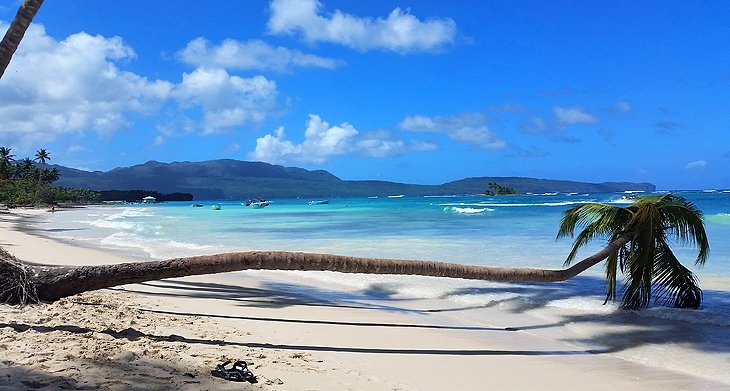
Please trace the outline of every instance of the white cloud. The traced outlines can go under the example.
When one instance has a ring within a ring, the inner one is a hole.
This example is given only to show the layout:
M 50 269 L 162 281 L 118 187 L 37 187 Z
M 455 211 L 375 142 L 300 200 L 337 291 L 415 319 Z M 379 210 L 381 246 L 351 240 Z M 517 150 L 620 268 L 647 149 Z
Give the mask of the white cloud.
M 284 127 L 279 127 L 276 132 L 257 139 L 255 150 L 249 154 L 249 158 L 270 163 L 281 163 L 289 161 L 296 161 L 308 163 L 322 163 L 334 156 L 349 152 L 353 146 L 352 138 L 359 133 L 351 124 L 343 123 L 338 126 L 331 126 L 316 115 L 310 114 L 304 136 L 304 141 L 300 144 L 295 144 L 285 139 Z
M 233 143 L 226 146 L 225 151 L 226 152 L 236 152 L 240 150 L 241 146 L 237 143 Z
M 530 119 L 521 127 L 523 131 L 533 134 L 541 134 L 546 133 L 550 131 L 550 129 L 545 122 L 543 118 L 539 117 L 534 117 Z
M 71 145 L 66 149 L 66 153 L 72 154 L 84 152 L 88 152 L 91 151 L 87 148 L 81 145 L 75 144 L 76 145 Z
M 166 124 L 155 124 L 166 138 L 182 132 L 213 133 L 243 124 L 260 122 L 278 109 L 276 83 L 262 76 L 244 77 L 235 76 L 222 69 L 200 67 L 189 73 L 184 73 L 179 83 L 162 80 L 151 80 L 120 68 L 123 64 L 136 58 L 135 52 L 118 37 L 107 38 L 99 35 L 93 36 L 82 32 L 57 40 L 47 34 L 42 24 L 31 24 L 0 85 L 0 142 L 12 144 L 17 147 L 51 141 L 67 134 L 93 132 L 103 135 L 109 135 L 116 131 L 133 127 L 135 116 L 157 114 L 163 106 L 171 108 L 175 119 Z M 0 32 L 7 28 L 7 24 L 1 24 Z M 198 119 L 198 112 L 202 112 L 202 119 Z
M 706 167 L 708 163 L 704 160 L 696 160 L 698 161 L 693 161 L 688 163 L 685 165 L 685 169 L 701 169 Z
M 292 67 L 315 67 L 333 69 L 341 63 L 335 59 L 321 57 L 282 47 L 274 47 L 260 40 L 237 41 L 232 39 L 226 39 L 219 45 L 212 45 L 202 37 L 190 41 L 185 48 L 178 52 L 178 56 L 184 63 L 198 67 L 224 68 L 231 70 L 272 70 L 283 72 Z
M 72 34 L 60 42 L 47 35 L 42 25 L 33 24 L 29 28 L 0 85 L 0 139 L 15 138 L 27 143 L 52 140 L 63 134 L 92 130 L 104 135 L 130 126 L 130 113 L 149 114 L 161 106 L 168 97 L 173 86 L 170 82 L 159 80 L 151 81 L 136 74 L 119 69 L 117 63 L 135 59 L 135 52 L 118 37 L 107 38 L 83 33 Z M 2 24 L 0 31 L 7 29 L 7 24 Z
M 285 140 L 284 127 L 279 127 L 274 134 L 268 134 L 256 140 L 256 149 L 248 154 L 248 158 L 253 160 L 266 162 L 274 164 L 283 163 L 294 160 L 298 160 L 302 150 L 301 145 L 294 145 L 291 141 Z
M 492 149 L 501 149 L 506 146 L 506 142 L 488 128 L 485 117 L 478 113 L 466 113 L 455 116 L 445 116 L 427 117 L 419 115 L 405 117 L 399 124 L 399 127 L 404 130 L 421 132 L 444 133 L 451 139 L 456 142 L 476 145 L 483 148 Z
M 320 42 L 336 43 L 363 51 L 380 49 L 403 53 L 437 50 L 447 44 L 453 42 L 456 31 L 455 22 L 449 18 L 421 20 L 410 14 L 409 9 L 403 10 L 396 8 L 386 17 L 373 18 L 356 16 L 337 10 L 330 14 L 323 14 L 322 5 L 318 0 L 273 0 L 270 5 L 271 16 L 268 22 L 268 32 L 275 34 L 300 34 L 305 41 L 313 43 Z
M 582 124 L 589 124 L 598 122 L 597 118 L 587 111 L 579 107 L 565 107 L 555 106 L 553 109 L 557 124 L 563 126 Z
M 618 101 L 615 106 L 616 108 L 619 112 L 627 114 L 632 112 L 632 106 L 630 102 L 626 101 Z
M 276 97 L 277 91 L 275 82 L 259 75 L 249 78 L 245 78 L 233 75 L 222 69 L 199 68 L 190 73 L 184 73 L 182 81 L 172 92 L 172 96 L 180 103 L 183 108 L 200 107 L 203 112 L 203 118 L 199 125 L 204 134 L 213 134 L 225 129 L 241 125 L 248 122 L 260 122 L 268 116 L 277 106 Z
M 154 138 L 152 145 L 156 147 L 159 146 L 163 145 L 166 141 L 165 137 L 159 135 Z
M 412 151 L 427 151 L 434 150 L 438 147 L 435 143 L 425 142 L 416 140 L 408 141 L 394 139 L 388 131 L 381 130 L 362 134 L 356 145 L 363 155 L 367 156 L 380 158 L 385 157 L 398 155 Z
M 436 144 L 419 141 L 406 141 L 394 139 L 390 133 L 384 130 L 362 133 L 348 123 L 332 126 L 316 115 L 310 114 L 304 134 L 304 140 L 298 144 L 286 139 L 286 135 L 283 127 L 279 127 L 273 134 L 268 134 L 257 139 L 255 149 L 247 155 L 249 159 L 279 164 L 288 163 L 310 163 L 321 164 L 333 157 L 348 153 L 355 153 L 366 156 L 379 158 L 397 155 L 413 151 L 424 151 L 436 149 Z

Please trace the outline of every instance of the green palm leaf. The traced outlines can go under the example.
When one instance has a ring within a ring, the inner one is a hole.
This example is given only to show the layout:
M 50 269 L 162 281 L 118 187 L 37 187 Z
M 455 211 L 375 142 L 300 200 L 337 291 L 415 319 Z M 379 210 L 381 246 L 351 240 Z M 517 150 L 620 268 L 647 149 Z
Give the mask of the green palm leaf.
M 701 305 L 702 293 L 695 275 L 681 264 L 669 247 L 670 240 L 686 245 L 693 245 L 699 250 L 695 263 L 701 267 L 709 255 L 709 242 L 705 231 L 702 212 L 692 203 L 681 197 L 669 194 L 665 195 L 641 197 L 625 208 L 597 203 L 588 203 L 571 208 L 564 212 L 557 237 L 576 237 L 564 264 L 571 264 L 579 250 L 598 237 L 613 241 L 622 238 L 629 241 L 606 258 L 606 301 L 615 300 L 618 270 L 624 274 L 621 304 L 623 308 L 635 309 L 649 306 L 653 295 L 658 303 L 684 308 L 697 308 Z M 582 230 L 576 235 L 577 228 Z

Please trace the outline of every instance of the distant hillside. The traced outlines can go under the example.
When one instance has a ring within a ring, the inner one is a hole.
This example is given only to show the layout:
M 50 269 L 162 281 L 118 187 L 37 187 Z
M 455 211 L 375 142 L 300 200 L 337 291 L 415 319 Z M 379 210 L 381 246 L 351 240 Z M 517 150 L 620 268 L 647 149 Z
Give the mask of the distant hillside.
M 300 168 L 288 167 L 260 162 L 250 162 L 225 159 L 200 162 L 183 162 L 163 163 L 152 161 L 135 166 L 118 168 L 105 172 L 97 171 L 91 172 L 54 165 L 61 172 L 61 179 L 55 183 L 60 186 L 84 188 L 98 191 L 147 189 L 165 193 L 190 193 L 197 199 L 244 199 L 262 196 L 273 198 L 278 197 L 332 197 L 390 195 L 398 194 L 411 195 L 482 194 L 490 181 L 513 188 L 519 193 L 574 192 L 616 192 L 628 190 L 655 191 L 655 185 L 648 183 L 631 183 L 627 182 L 593 183 L 514 177 L 487 177 L 469 178 L 438 185 L 419 185 L 370 180 L 366 181 L 349 181 L 341 179 L 324 170 L 312 171 Z

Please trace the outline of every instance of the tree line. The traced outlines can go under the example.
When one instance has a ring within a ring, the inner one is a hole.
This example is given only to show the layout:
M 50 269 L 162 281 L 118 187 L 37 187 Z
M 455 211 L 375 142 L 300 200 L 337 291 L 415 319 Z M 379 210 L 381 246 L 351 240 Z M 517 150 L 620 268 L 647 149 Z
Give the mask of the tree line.
M 99 193 L 84 189 L 74 189 L 52 186 L 52 184 L 60 178 L 60 171 L 54 167 L 44 167 L 51 158 L 49 152 L 45 149 L 40 149 L 36 152 L 34 160 L 29 157 L 17 160 L 9 147 L 0 147 L 0 203 L 12 205 L 26 205 L 49 204 L 59 202 L 97 202 L 101 199 Z

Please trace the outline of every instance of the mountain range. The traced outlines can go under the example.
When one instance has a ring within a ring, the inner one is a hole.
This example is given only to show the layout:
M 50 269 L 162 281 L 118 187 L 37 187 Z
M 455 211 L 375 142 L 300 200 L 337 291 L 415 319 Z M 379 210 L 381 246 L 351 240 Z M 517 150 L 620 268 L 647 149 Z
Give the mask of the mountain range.
M 265 163 L 223 159 L 198 162 L 180 162 L 164 163 L 153 161 L 129 167 L 121 167 L 108 171 L 87 171 L 55 165 L 61 176 L 55 185 L 96 190 L 147 190 L 165 193 L 190 193 L 197 199 L 245 199 L 262 196 L 270 198 L 285 197 L 337 197 L 360 196 L 481 194 L 486 190 L 489 183 L 493 182 L 512 188 L 518 193 L 577 192 L 581 193 L 616 192 L 631 190 L 653 191 L 657 187 L 650 183 L 615 182 L 593 183 L 520 177 L 473 177 L 436 185 L 422 185 L 373 180 L 343 180 L 325 170 L 309 170 Z

